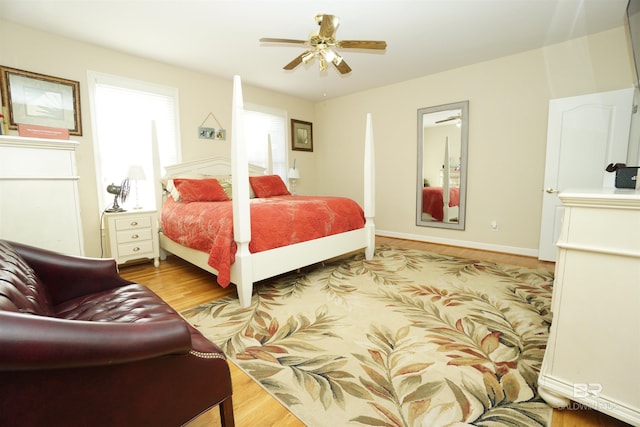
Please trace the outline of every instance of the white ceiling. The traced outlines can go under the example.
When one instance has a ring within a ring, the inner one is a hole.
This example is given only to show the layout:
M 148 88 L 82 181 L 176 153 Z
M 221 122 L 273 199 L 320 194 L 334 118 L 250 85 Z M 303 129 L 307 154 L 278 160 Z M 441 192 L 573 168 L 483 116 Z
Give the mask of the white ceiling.
M 627 0 L 342 0 L 338 1 L 300 0 L 0 0 L 0 18 L 53 33 L 229 79 L 237 73 L 245 83 L 317 101 L 411 79 L 607 30 L 624 24 Z M 328 72 L 320 73 L 317 62 L 301 65 L 290 72 L 281 68 L 304 50 L 300 45 L 268 45 L 257 42 L 262 37 L 305 39 L 317 26 L 313 18 L 318 12 L 337 15 L 341 22 L 335 37 L 339 40 L 386 40 L 387 51 L 365 51 L 344 49 L 339 51 L 354 71 L 342 77 L 331 65 Z

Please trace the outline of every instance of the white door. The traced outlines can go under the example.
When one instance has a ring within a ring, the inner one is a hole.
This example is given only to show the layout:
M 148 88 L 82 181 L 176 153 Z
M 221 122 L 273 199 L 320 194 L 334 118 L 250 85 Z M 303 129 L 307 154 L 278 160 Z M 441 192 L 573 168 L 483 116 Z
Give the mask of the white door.
M 541 227 L 538 259 L 552 261 L 556 261 L 556 243 L 559 235 L 562 209 L 557 193 L 572 188 L 593 188 L 614 187 L 615 174 L 604 171 L 608 163 L 626 163 L 633 99 L 633 88 L 621 90 L 550 100 Z

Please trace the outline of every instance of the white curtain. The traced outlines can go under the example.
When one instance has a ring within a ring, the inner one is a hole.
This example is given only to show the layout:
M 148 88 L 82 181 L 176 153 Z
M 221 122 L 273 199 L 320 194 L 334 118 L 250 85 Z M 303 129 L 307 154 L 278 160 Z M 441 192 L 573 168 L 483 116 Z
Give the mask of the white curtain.
M 261 166 L 266 167 L 267 149 L 267 142 L 270 137 L 272 148 L 273 173 L 281 176 L 285 183 L 286 181 L 288 168 L 287 163 L 286 130 L 286 112 L 275 110 L 253 105 L 245 105 L 245 137 L 247 142 L 248 158 L 249 163 L 255 164 Z

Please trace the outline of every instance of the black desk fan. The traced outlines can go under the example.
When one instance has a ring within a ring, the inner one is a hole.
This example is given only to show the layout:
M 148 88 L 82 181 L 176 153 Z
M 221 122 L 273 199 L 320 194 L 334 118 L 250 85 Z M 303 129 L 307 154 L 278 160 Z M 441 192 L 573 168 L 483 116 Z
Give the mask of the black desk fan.
M 121 203 L 124 203 L 130 192 L 130 188 L 129 179 L 125 178 L 119 186 L 113 184 L 107 185 L 107 192 L 114 195 L 113 205 L 105 210 L 107 212 L 124 212 L 125 210 L 117 203 L 119 198 Z

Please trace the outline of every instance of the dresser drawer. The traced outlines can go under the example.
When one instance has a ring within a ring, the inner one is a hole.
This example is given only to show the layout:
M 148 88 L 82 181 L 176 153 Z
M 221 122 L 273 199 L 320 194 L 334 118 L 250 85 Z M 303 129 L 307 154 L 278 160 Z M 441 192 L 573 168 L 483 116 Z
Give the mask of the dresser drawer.
M 631 209 L 609 209 L 593 207 L 588 208 L 574 207 L 568 207 L 565 221 L 570 221 L 570 226 L 566 227 L 566 231 L 560 240 L 564 243 L 596 248 L 603 250 L 630 251 L 640 254 L 640 211 Z
M 154 256 L 148 254 L 153 254 L 153 240 L 147 240 L 145 241 L 119 244 L 117 249 L 119 257 L 125 257 L 138 256 L 142 257 L 149 256 Z
M 139 216 L 134 218 L 124 218 L 115 220 L 115 228 L 117 231 L 121 230 L 125 230 L 141 228 L 147 228 L 151 227 L 151 216 Z
M 152 235 L 151 228 L 143 228 L 139 229 L 134 229 L 119 231 L 117 233 L 117 242 L 120 244 L 125 243 L 142 241 L 147 240 L 152 240 Z

